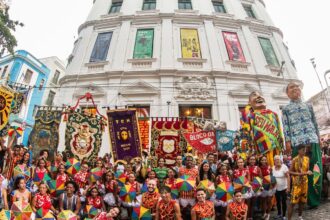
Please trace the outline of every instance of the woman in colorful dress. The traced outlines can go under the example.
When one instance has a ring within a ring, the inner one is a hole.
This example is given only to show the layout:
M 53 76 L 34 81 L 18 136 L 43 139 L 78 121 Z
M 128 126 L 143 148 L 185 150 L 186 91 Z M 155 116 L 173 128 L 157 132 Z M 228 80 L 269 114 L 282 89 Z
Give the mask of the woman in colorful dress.
M 212 171 L 208 162 L 203 162 L 201 166 L 200 165 L 199 174 L 199 179 L 200 181 L 204 180 L 208 180 L 214 182 L 215 178 L 215 177 Z
M 65 165 L 63 164 L 59 164 L 58 169 L 58 174 L 57 172 L 56 180 L 64 183 L 65 184 L 68 180 L 69 182 L 69 177 L 67 173 L 66 172 Z
M 228 166 L 225 164 L 221 164 L 217 171 L 218 173 L 215 183 L 216 183 L 216 186 L 222 183 L 227 183 L 232 184 L 232 181 L 230 175 L 229 177 Z M 232 201 L 226 201 L 226 202 L 219 200 L 214 199 L 216 214 L 216 218 L 219 219 L 224 220 L 226 211 L 228 204 Z
M 49 171 L 47 169 L 46 165 L 46 161 L 42 156 L 37 162 L 36 168 L 35 168 L 34 172 L 34 176 L 45 176 L 46 174 L 49 175 Z M 38 187 L 36 186 L 39 184 L 35 184 L 33 188 L 33 192 L 37 191 Z
M 226 220 L 246 220 L 247 218 L 248 211 L 248 207 L 244 202 L 244 200 L 241 192 L 240 191 L 236 191 L 234 195 L 234 201 L 228 205 L 228 206 L 226 214 Z
M 238 158 L 236 162 L 236 164 L 237 168 L 234 170 L 233 175 L 233 180 L 235 180 L 235 179 L 243 176 L 248 180 L 252 179 L 250 177 L 249 169 L 244 167 L 244 160 L 242 158 Z M 252 197 L 252 194 L 251 189 L 243 194 L 243 198 L 246 199 L 248 199 Z M 237 189 L 240 190 L 242 189 Z
M 51 198 L 47 191 L 48 191 L 48 187 L 46 183 L 42 182 L 39 185 L 39 189 L 35 196 L 33 197 L 32 202 L 32 209 L 34 213 L 39 209 L 42 208 L 46 210 L 47 212 L 50 211 L 52 211 L 56 216 L 58 213 L 57 209 L 56 211 L 55 209 L 53 205 L 52 206 Z
M 66 210 L 70 210 L 77 215 L 77 216 L 79 220 L 79 214 L 81 207 L 81 202 L 79 196 L 76 194 L 79 188 L 78 187 L 76 183 L 72 181 L 69 181 L 65 183 L 66 191 L 59 196 L 59 210 L 61 211 Z
M 33 168 L 30 162 L 31 160 L 30 161 L 31 156 L 30 152 L 25 152 L 23 155 L 23 156 L 19 163 L 20 165 L 24 165 L 26 169 L 28 169 L 30 172 L 30 177 L 26 177 L 26 189 L 27 187 L 30 191 L 33 184 L 33 178 L 32 178 L 34 174 L 33 173 Z
M 273 183 L 267 183 L 269 184 L 264 184 L 263 189 L 261 196 L 261 201 L 263 213 L 263 217 L 265 220 L 269 220 L 270 216 L 270 212 L 273 204 L 272 201 L 272 199 L 276 191 L 276 190 L 272 184 Z M 268 178 L 272 176 L 272 169 L 268 164 L 268 159 L 266 156 L 262 156 L 260 159 L 260 166 L 263 182 L 267 182 L 266 178 Z
M 156 176 L 156 172 L 153 170 L 152 170 L 148 172 L 147 177 L 143 184 L 146 185 L 147 185 L 150 180 L 155 180 L 157 184 L 158 187 L 159 185 L 159 181 L 157 177 Z
M 112 207 L 108 213 L 106 212 L 102 212 L 97 215 L 93 220 L 113 220 L 117 218 L 118 215 L 119 217 L 120 212 L 120 208 L 118 207 Z
M 164 182 L 164 186 L 168 186 L 171 189 L 176 189 L 177 187 L 177 176 L 176 172 L 173 168 L 169 168 L 168 173 L 168 178 L 166 178 Z M 177 198 L 172 198 L 175 199 Z
M 249 162 L 248 168 L 250 176 L 249 182 L 250 181 L 251 184 L 255 178 L 258 177 L 262 179 L 262 176 L 261 169 L 257 166 L 256 161 L 256 157 L 253 155 L 251 155 L 248 159 L 248 164 Z M 257 198 L 257 197 L 261 195 L 261 192 L 255 192 L 252 190 L 251 189 L 252 197 L 246 201 L 248 205 L 248 219 L 252 219 L 253 213 L 253 208 L 256 202 Z
M 158 203 L 156 209 L 156 220 L 181 220 L 181 216 L 180 207 L 177 201 L 172 199 L 171 194 L 171 188 L 167 186 L 165 186 L 160 189 L 161 198 L 162 198 Z
M 103 176 L 105 189 L 106 193 L 104 197 L 104 201 L 105 201 L 107 205 L 112 206 L 116 204 L 118 204 L 118 183 L 115 179 L 113 172 L 109 170 Z
M 191 219 L 194 220 L 210 219 L 214 220 L 215 218 L 215 214 L 214 205 L 212 201 L 206 200 L 206 191 L 203 189 L 197 189 L 196 193 L 197 201 L 195 205 L 193 207 L 191 211 Z
M 31 201 L 31 195 L 30 191 L 26 188 L 26 182 L 24 177 L 22 176 L 18 176 L 15 181 L 13 190 L 12 195 L 12 202 L 20 201 L 24 201 L 30 203 Z
M 159 158 L 158 161 L 158 167 L 154 168 L 153 170 L 154 170 L 159 181 L 159 186 L 162 186 L 164 181 L 167 176 L 168 172 L 168 168 L 166 167 L 165 166 L 165 159 L 163 158 Z
M 99 212 L 105 211 L 106 210 L 105 205 L 103 199 L 103 198 L 100 193 L 97 187 L 93 186 L 88 190 L 86 200 L 86 205 L 90 205 L 99 210 Z
M 3 209 L 9 210 L 7 209 L 9 209 L 7 197 L 7 190 L 4 186 L 3 188 L 3 184 L 2 184 L 5 179 L 2 175 L 0 178 L 0 210 Z

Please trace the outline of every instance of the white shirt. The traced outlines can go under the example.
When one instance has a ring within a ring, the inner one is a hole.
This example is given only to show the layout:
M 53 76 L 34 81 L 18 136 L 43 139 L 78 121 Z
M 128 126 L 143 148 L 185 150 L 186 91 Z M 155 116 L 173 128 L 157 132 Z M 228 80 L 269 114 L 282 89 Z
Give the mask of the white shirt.
M 282 164 L 281 168 L 278 170 L 275 169 L 275 165 L 272 170 L 273 170 L 273 175 L 276 179 L 276 189 L 277 191 L 281 191 L 286 190 L 288 186 L 287 185 L 287 178 L 286 173 L 289 171 L 287 166 L 283 164 Z

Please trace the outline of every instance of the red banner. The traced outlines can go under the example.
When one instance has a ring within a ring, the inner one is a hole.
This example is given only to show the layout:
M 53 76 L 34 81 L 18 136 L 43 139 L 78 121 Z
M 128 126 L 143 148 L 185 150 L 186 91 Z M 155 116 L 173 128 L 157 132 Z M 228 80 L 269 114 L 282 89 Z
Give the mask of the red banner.
M 149 126 L 150 128 L 149 122 L 150 124 L 149 120 L 139 119 L 138 121 L 139 125 L 139 129 L 140 133 L 141 142 L 143 149 L 145 149 L 149 150 Z
M 213 131 L 199 131 L 201 132 L 189 133 L 184 133 L 184 136 L 187 141 L 193 148 L 202 153 L 206 153 L 215 151 L 216 147 L 216 143 L 215 132 Z

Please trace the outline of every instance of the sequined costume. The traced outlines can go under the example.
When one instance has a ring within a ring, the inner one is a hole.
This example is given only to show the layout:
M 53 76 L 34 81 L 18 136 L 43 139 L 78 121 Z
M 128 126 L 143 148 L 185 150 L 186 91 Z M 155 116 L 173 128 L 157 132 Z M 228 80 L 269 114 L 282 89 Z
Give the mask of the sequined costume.
M 307 175 L 300 176 L 292 175 L 292 189 L 291 194 L 292 194 L 291 198 L 291 202 L 292 204 L 303 203 L 307 203 L 308 183 L 308 179 Z M 298 156 L 292 160 L 292 162 L 293 170 L 291 171 L 299 173 L 306 172 L 309 170 L 309 158 L 305 156 L 302 158 Z
M 163 201 L 165 200 L 160 200 L 158 204 L 159 212 L 159 220 L 176 220 L 175 206 L 176 202 L 175 200 L 171 200 L 171 201 L 167 203 Z
M 213 202 L 209 201 L 204 201 L 206 202 L 200 203 L 201 202 L 196 203 L 192 209 L 192 211 L 195 211 L 197 218 L 198 219 L 205 219 L 212 218 L 215 214 L 214 206 Z

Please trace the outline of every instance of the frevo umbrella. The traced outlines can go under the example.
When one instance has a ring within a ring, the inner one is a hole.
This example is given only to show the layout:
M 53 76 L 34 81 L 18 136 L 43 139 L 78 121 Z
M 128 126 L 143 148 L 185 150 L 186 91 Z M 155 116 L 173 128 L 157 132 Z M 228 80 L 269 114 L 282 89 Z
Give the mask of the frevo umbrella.
M 225 182 L 218 184 L 215 193 L 217 201 L 218 200 L 220 200 L 224 202 L 228 202 L 232 200 L 235 190 L 233 186 L 230 182 Z
M 260 177 L 254 177 L 254 178 L 251 185 L 252 185 L 252 188 L 255 193 L 261 192 L 259 191 L 261 190 L 263 183 L 262 185 L 263 181 Z
M 0 219 L 3 220 L 10 220 L 11 218 L 11 211 L 9 210 L 5 210 L 3 209 L 0 213 Z
M 208 180 L 202 180 L 197 187 L 198 189 L 200 188 L 205 190 L 207 194 L 208 197 L 210 198 L 213 194 L 215 191 L 215 186 L 213 182 Z
M 167 186 L 171 189 L 171 195 L 172 199 L 177 199 L 179 195 L 179 192 L 177 187 L 176 184 L 164 184 Z
M 96 182 L 96 181 L 101 179 L 102 175 L 102 172 L 101 168 L 97 167 L 92 169 L 91 168 L 90 174 L 90 178 L 91 182 Z
M 45 209 L 41 208 L 37 210 L 36 213 L 36 220 L 55 220 L 55 217 L 51 214 L 53 213 L 50 213 L 48 209 Z
M 31 176 L 30 169 L 28 168 L 24 165 L 18 165 L 14 167 L 13 173 L 13 177 L 22 176 L 26 179 L 29 179 Z
M 250 192 L 251 186 L 248 179 L 244 176 L 240 176 L 240 177 L 234 179 L 233 183 L 234 185 L 234 189 L 237 190 L 241 190 L 243 194 L 248 192 L 249 190 Z
M 320 167 L 319 168 L 318 164 L 315 164 L 313 168 L 313 185 L 315 186 L 319 180 L 320 176 L 321 176 Z
M 48 186 L 50 190 L 51 195 L 55 197 L 55 196 L 59 196 L 61 194 L 65 191 L 65 182 L 60 180 L 49 180 L 51 181 L 47 181 Z
M 152 220 L 152 216 L 150 210 L 142 206 L 138 207 L 133 208 L 132 216 L 132 220 Z
M 119 196 L 123 202 L 129 203 L 133 201 L 136 197 L 136 192 L 134 188 L 133 186 L 132 188 L 132 185 L 127 184 L 122 187 L 121 188 L 119 192 Z
M 115 177 L 117 181 L 119 186 L 124 186 L 126 182 L 127 178 L 126 174 L 123 172 L 116 172 L 115 175 Z
M 70 210 L 64 210 L 60 212 L 57 216 L 57 220 L 77 220 L 77 216 Z
M 20 127 L 16 126 L 12 126 L 8 131 L 8 136 L 12 137 L 13 135 L 17 137 L 15 138 L 17 138 L 21 137 L 23 133 L 23 129 Z
M 93 218 L 96 216 L 97 216 L 98 212 L 98 209 L 91 205 L 86 205 L 85 209 L 85 213 L 88 214 L 88 217 Z
M 181 176 L 181 177 L 177 179 L 177 184 L 176 182 L 178 190 L 181 191 L 187 192 L 193 190 L 196 184 L 196 182 L 194 178 L 192 178 L 188 175 L 185 175 Z
M 47 173 L 43 172 L 44 173 L 38 172 L 37 174 L 37 171 L 34 175 L 33 180 L 33 182 L 37 185 L 41 184 L 39 183 L 43 181 L 44 182 L 50 181 L 51 179 L 51 178 Z
M 264 190 L 269 190 L 275 186 L 276 185 L 276 181 L 275 177 L 271 175 L 266 175 L 268 176 L 264 176 L 263 179 L 263 186 Z
M 22 200 L 23 201 L 18 201 L 13 203 L 11 209 L 11 210 L 15 217 L 15 220 L 30 220 L 32 213 L 33 212 L 31 207 L 29 203 Z
M 80 161 L 75 158 L 70 158 L 70 159 L 66 161 L 65 166 L 66 170 L 68 174 L 73 175 L 77 173 L 80 169 L 81 164 Z

